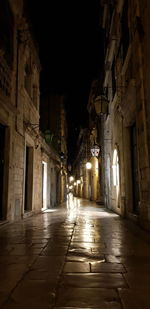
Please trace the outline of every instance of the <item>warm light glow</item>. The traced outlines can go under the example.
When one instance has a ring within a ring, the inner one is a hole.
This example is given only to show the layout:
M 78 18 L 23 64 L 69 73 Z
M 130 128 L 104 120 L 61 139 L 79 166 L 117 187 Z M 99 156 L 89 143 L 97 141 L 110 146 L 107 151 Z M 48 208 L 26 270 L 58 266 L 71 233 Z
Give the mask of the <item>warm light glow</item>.
M 91 162 L 87 162 L 86 165 L 87 170 L 88 169 L 91 169 L 92 165 Z
M 74 186 L 78 185 L 76 184 L 78 183 L 74 182 Z
M 98 161 L 97 159 L 95 165 L 97 170 L 99 168 Z
M 72 184 L 70 187 L 69 185 L 69 189 L 72 189 L 73 188 Z
M 88 218 L 89 218 L 86 214 L 85 216 L 86 220 L 84 226 L 84 231 L 82 233 L 83 243 L 84 241 L 87 249 L 89 248 L 89 249 L 91 248 L 91 244 L 88 244 L 88 242 L 92 242 L 90 241 L 94 242 L 94 235 L 92 233 L 92 227 L 90 223 L 89 221 L 88 223 Z
M 113 185 L 116 186 L 117 185 L 116 178 L 116 165 L 112 165 L 113 173 Z
M 68 215 L 68 219 L 70 222 L 74 221 L 78 213 L 80 206 L 80 200 L 76 198 L 75 199 L 72 193 L 69 193 L 69 195 L 67 201 L 67 207 Z
M 47 208 L 47 163 L 44 161 L 42 161 L 43 175 L 43 193 L 42 191 L 43 195 L 43 203 L 42 207 L 43 205 L 42 210 L 43 210 Z
M 77 180 L 77 184 L 80 184 L 82 182 L 79 180 Z
M 98 264 L 103 263 L 107 261 L 104 259 L 103 259 L 96 261 L 97 262 L 93 261 L 95 262 L 91 261 L 90 260 L 90 264 L 94 265 L 98 265 L 96 264 L 100 263 Z
M 71 183 L 74 179 L 74 177 L 72 176 L 71 177 L 70 175 L 69 180 Z
M 113 172 L 113 185 L 115 186 L 119 186 L 119 160 L 117 151 L 115 148 L 113 156 L 113 166 L 112 164 Z
M 55 212 L 59 210 L 55 209 L 47 209 L 43 211 L 46 213 L 51 212 Z
M 68 184 L 67 183 L 66 188 L 68 188 Z

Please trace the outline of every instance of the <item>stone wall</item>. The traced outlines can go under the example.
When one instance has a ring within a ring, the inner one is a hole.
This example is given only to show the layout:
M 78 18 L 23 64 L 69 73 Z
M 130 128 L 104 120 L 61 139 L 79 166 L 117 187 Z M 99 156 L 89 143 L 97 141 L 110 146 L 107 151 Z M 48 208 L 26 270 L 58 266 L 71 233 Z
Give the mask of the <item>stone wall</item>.
M 123 215 L 126 215 L 131 218 L 136 218 L 144 227 L 148 228 L 149 224 L 150 208 L 150 168 L 149 160 L 150 156 L 149 147 L 149 137 L 150 133 L 149 124 L 150 113 L 149 102 L 150 93 L 149 80 L 149 68 L 150 64 L 149 57 L 149 31 L 150 23 L 149 18 L 150 8 L 150 4 L 146 1 L 133 0 L 128 2 L 127 17 L 126 21 L 127 23 L 125 27 L 129 30 L 129 42 L 126 51 L 125 57 L 123 57 L 123 47 L 124 41 L 123 32 L 121 31 L 122 23 L 121 19 L 125 11 L 125 1 L 117 1 L 114 9 L 111 29 L 121 29 L 114 31 L 113 35 L 115 39 L 115 45 L 108 44 L 106 49 L 105 62 L 109 54 L 109 71 L 105 71 L 104 86 L 108 88 L 109 110 L 109 115 L 105 116 L 104 128 L 105 150 L 105 166 L 106 170 L 105 177 L 105 196 L 108 207 Z M 118 206 L 116 202 L 116 190 L 117 186 L 113 184 L 116 166 L 114 166 L 113 155 L 115 146 L 118 152 L 119 168 L 119 193 Z M 112 97 L 112 77 L 115 79 L 116 89 Z M 108 41 L 111 42 L 112 31 L 110 31 Z M 108 169 L 108 157 L 110 161 Z M 107 186 L 110 181 L 110 187 Z
M 6 38 L 12 40 L 12 62 L 7 61 L 11 58 L 5 57 L 6 53 L 4 41 L 0 47 L 0 144 L 0 172 L 1 184 L 0 188 L 1 192 L 0 207 L 0 220 L 18 220 L 32 214 L 40 212 L 43 206 L 43 185 L 42 162 L 45 161 L 47 165 L 47 195 L 45 208 L 50 208 L 55 206 L 59 201 L 56 196 L 57 192 L 57 174 L 60 170 L 60 159 L 58 154 L 49 146 L 45 142 L 42 138 L 39 131 L 39 110 L 40 64 L 37 50 L 31 35 L 28 24 L 23 14 L 23 0 L 10 1 L 5 1 L 6 11 L 9 9 L 13 18 L 13 28 L 11 28 L 12 36 Z M 5 22 L 4 20 L 3 30 L 5 34 Z

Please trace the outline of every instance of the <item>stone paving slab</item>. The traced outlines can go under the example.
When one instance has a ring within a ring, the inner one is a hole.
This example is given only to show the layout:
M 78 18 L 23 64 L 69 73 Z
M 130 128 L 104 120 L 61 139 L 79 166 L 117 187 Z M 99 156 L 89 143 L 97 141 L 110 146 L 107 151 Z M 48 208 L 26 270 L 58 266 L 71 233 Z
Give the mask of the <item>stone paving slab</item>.
M 146 288 L 145 290 L 133 289 L 119 289 L 119 295 L 121 299 L 121 301 L 123 305 L 123 309 L 149 309 L 150 307 L 150 290 Z
M 59 280 L 59 273 L 54 275 L 50 272 L 44 271 L 43 270 L 37 271 L 31 271 L 33 270 L 29 271 L 25 276 L 24 279 L 27 280 L 41 280 L 48 281 L 49 283 L 49 287 L 54 288 L 56 288 L 57 285 Z
M 117 263 L 106 263 L 92 262 L 91 265 L 91 272 L 96 272 L 96 273 L 100 272 L 101 274 L 101 272 L 108 273 L 125 273 L 126 271 L 125 267 L 121 264 Z
M 62 256 L 66 255 L 68 250 L 68 246 L 54 246 L 50 248 L 47 248 L 43 249 L 40 253 L 41 256 Z
M 69 252 L 66 257 L 66 261 L 68 261 L 73 262 L 71 261 L 78 262 L 88 262 L 90 263 L 95 262 L 99 262 L 101 263 L 106 261 L 105 258 L 105 256 L 104 255 L 100 256 L 102 255 L 94 256 L 88 256 L 87 254 L 87 256 L 83 254 L 84 255 L 80 254 L 82 255 L 77 255 L 72 253 L 72 254 Z
M 21 270 L 16 271 L 10 270 L 8 268 L 8 271 L 4 268 L 2 272 L 0 274 L 0 292 L 9 294 L 13 288 L 17 286 L 18 283 L 21 279 L 25 272 L 24 273 L 24 268 Z
M 91 202 L 80 200 L 80 207 L 75 211 L 76 200 L 74 198 L 75 203 L 73 216 L 68 203 L 66 211 L 65 204 L 55 211 L 37 215 L 18 222 L 3 226 L 0 230 L 0 309 L 25 309 L 29 308 L 44 309 L 78 309 L 87 308 L 104 309 L 108 308 L 123 309 L 150 309 L 150 234 L 142 230 L 136 225 L 126 220 L 121 219 L 118 215 L 111 213 Z
M 63 271 L 67 273 L 68 272 L 74 272 L 78 273 L 82 272 L 80 273 L 86 272 L 90 272 L 90 263 L 86 262 L 82 263 L 84 262 L 66 262 Z
M 122 275 L 123 274 L 113 273 L 115 274 L 106 273 L 108 274 L 104 273 L 99 274 L 93 273 L 80 274 L 76 273 L 68 273 L 70 274 L 63 275 L 61 279 L 61 285 L 68 287 L 72 287 L 97 288 L 97 287 L 104 288 L 113 288 L 124 287 L 128 287 L 126 282 Z
M 129 287 L 132 288 L 146 289 L 148 288 L 150 292 L 150 275 L 149 271 L 148 273 L 144 271 L 144 270 L 143 268 L 143 272 L 129 272 L 125 274 L 124 275 L 125 279 L 128 284 Z
M 105 302 L 100 302 L 98 307 L 94 309 L 120 309 L 123 307 L 117 302 L 113 302 L 115 301 L 110 302 L 104 301 Z M 54 307 L 54 309 L 74 309 L 74 307 Z M 84 308 L 75 307 L 78 309 L 82 309 Z M 88 308 L 90 307 L 86 308 L 89 309 L 93 307 Z
M 63 287 L 58 290 L 58 292 L 56 300 L 56 307 L 66 307 L 85 308 L 89 307 L 88 308 L 92 307 L 97 308 L 103 308 L 103 306 L 110 308 L 111 308 L 111 304 L 120 305 L 120 300 L 118 294 L 115 290 L 111 289 L 93 288 L 71 288 L 67 287 L 67 289 Z
M 12 292 L 10 299 L 8 302 L 8 304 L 14 304 L 12 303 L 19 304 L 20 304 L 20 308 L 22 303 L 23 304 L 27 306 L 31 306 L 30 308 L 32 308 L 32 306 L 31 305 L 35 303 L 38 303 L 44 306 L 46 305 L 49 306 L 53 304 L 54 294 L 54 289 L 50 287 L 49 281 L 41 280 L 27 280 L 25 279 L 17 285 L 16 289 Z
M 5 303 L 8 297 L 8 293 L 5 293 L 0 291 L 0 307 L 1 307 L 3 303 L 4 305 L 4 301 Z
M 16 256 L 12 255 L 14 256 L 6 255 L 8 256 L 0 256 L 0 267 L 3 268 L 7 266 L 8 268 L 8 265 L 16 264 L 21 265 L 21 264 L 25 264 L 26 266 L 27 267 L 33 264 L 33 263 L 37 257 L 35 256 Z
M 79 248 L 77 247 L 86 248 L 84 249 L 89 248 L 96 248 L 94 249 L 101 248 L 106 248 L 106 245 L 102 242 L 100 242 L 97 244 L 93 242 L 79 242 L 72 240 L 70 246 L 70 248 Z

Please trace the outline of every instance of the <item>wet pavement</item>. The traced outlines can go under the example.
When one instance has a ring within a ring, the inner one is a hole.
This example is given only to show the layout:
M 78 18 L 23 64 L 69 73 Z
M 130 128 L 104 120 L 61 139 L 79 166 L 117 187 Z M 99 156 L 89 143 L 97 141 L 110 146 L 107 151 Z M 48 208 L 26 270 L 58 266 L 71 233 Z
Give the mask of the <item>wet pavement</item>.
M 45 309 L 55 308 L 60 309 L 90 308 L 101 309 L 128 309 L 132 308 L 141 309 L 150 309 L 150 234 L 142 230 L 132 222 L 122 219 L 117 215 L 106 210 L 93 202 L 77 199 L 70 196 L 67 203 L 60 206 L 60 207 L 26 219 L 0 227 L 0 308 L 7 309 L 24 309 L 28 308 Z

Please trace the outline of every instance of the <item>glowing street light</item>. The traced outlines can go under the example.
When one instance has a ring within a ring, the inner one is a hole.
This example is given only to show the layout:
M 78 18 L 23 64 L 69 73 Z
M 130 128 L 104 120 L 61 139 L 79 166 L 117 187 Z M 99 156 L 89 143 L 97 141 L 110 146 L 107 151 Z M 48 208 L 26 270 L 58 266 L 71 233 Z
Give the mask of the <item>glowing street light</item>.
M 74 177 L 72 176 L 71 177 L 70 175 L 69 180 L 71 183 L 74 179 Z
M 92 166 L 91 162 L 87 162 L 86 165 L 86 169 L 91 169 L 92 167 Z

